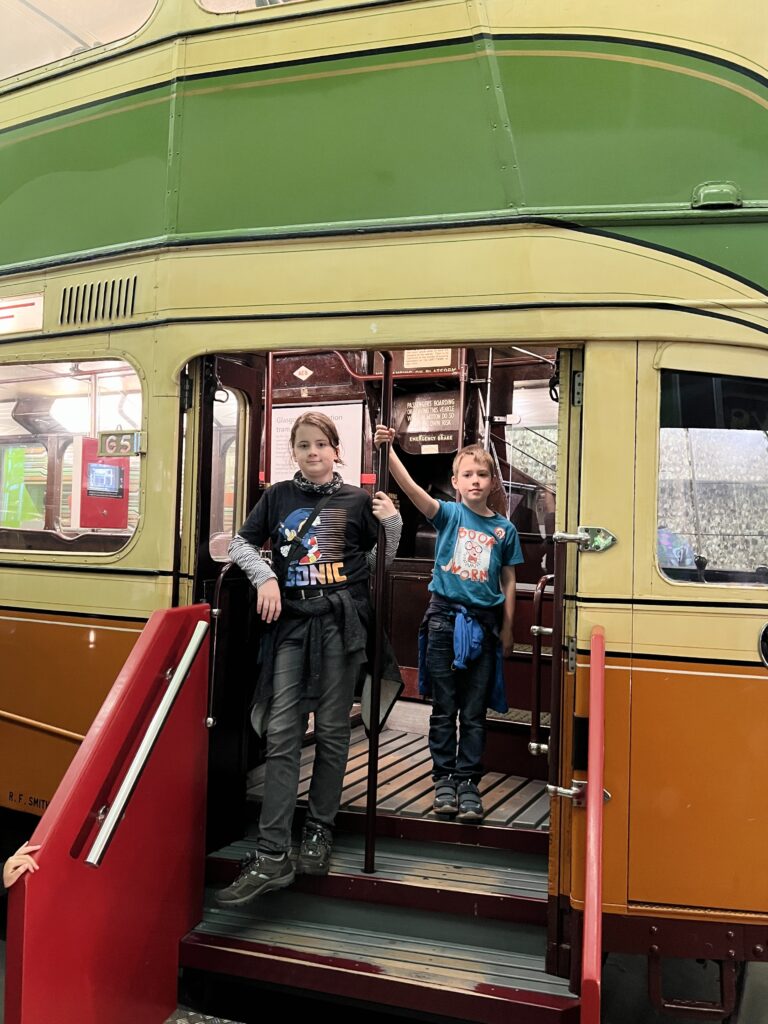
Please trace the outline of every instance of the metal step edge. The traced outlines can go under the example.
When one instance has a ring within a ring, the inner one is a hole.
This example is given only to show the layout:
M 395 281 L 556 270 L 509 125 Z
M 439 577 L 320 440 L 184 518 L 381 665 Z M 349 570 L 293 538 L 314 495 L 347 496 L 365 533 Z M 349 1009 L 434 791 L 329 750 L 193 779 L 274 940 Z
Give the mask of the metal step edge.
M 426 953 L 417 965 L 415 959 L 405 955 L 397 956 L 390 947 L 374 941 L 345 942 L 336 944 L 330 952 L 322 937 L 308 937 L 300 933 L 281 929 L 259 931 L 252 934 L 240 931 L 233 935 L 219 928 L 201 926 L 195 930 L 197 935 L 234 938 L 255 948 L 268 949 L 280 948 L 308 956 L 325 956 L 347 962 L 375 964 L 380 973 L 396 977 L 466 989 L 473 991 L 481 984 L 504 988 L 521 988 L 533 992 L 565 992 L 565 987 L 556 986 L 542 968 L 508 962 L 478 971 L 477 962 L 439 954 L 439 946 Z
M 503 850 L 546 856 L 549 840 L 549 830 L 498 826 L 485 822 L 475 825 L 450 820 L 382 812 L 377 814 L 377 835 L 384 838 L 416 839 L 433 841 L 463 846 L 470 845 L 480 848 Z M 363 831 L 366 819 L 363 813 L 342 807 L 337 815 L 336 826 L 346 831 L 358 833 Z
M 279 949 L 310 957 L 320 956 L 340 962 L 374 964 L 379 972 L 387 976 L 445 986 L 458 990 L 475 991 L 479 984 L 508 989 L 522 989 L 553 995 L 569 996 L 565 980 L 546 975 L 542 958 L 534 958 L 521 954 L 509 955 L 502 964 L 489 964 L 484 949 L 478 949 L 475 956 L 453 957 L 449 942 L 442 946 L 426 946 L 404 943 L 402 949 L 395 949 L 381 937 L 355 935 L 354 941 L 345 933 L 345 941 L 328 945 L 326 929 L 298 930 L 275 926 L 266 929 L 240 930 L 233 934 L 223 928 L 224 922 L 195 929 L 195 934 L 202 936 L 215 936 L 225 941 L 234 939 L 252 949 L 273 950 Z
M 502 966 L 512 954 L 518 961 L 544 972 L 544 954 L 502 950 L 492 946 L 463 943 L 442 939 L 438 942 L 418 937 L 397 935 L 383 929 L 357 928 L 320 921 L 309 921 L 292 916 L 291 910 L 282 915 L 275 896 L 271 894 L 264 898 L 272 902 L 267 909 L 278 915 L 259 917 L 254 912 L 255 903 L 245 908 L 221 908 L 207 904 L 204 918 L 198 928 L 220 934 L 222 928 L 229 934 L 243 935 L 250 930 L 259 929 L 262 933 L 276 927 L 283 935 L 322 936 L 325 949 L 334 949 L 348 941 L 350 933 L 355 935 L 355 945 L 368 945 L 383 942 L 388 949 L 395 939 L 400 943 L 400 948 L 416 955 L 434 955 L 443 960 L 449 955 L 458 961 L 464 959 Z M 523 930 L 535 934 L 539 929 L 528 926 Z
M 453 988 L 442 983 L 418 981 L 380 974 L 369 964 L 338 961 L 325 957 L 302 960 L 299 954 L 292 958 L 288 949 L 280 952 L 252 948 L 221 936 L 204 936 L 192 932 L 181 942 L 181 965 L 294 988 L 299 985 L 306 990 L 360 1001 L 380 1007 L 385 1005 L 478 1024 L 509 1024 L 512 1007 L 516 1024 L 579 1024 L 579 1001 L 570 993 L 545 993 L 480 984 L 473 991 Z

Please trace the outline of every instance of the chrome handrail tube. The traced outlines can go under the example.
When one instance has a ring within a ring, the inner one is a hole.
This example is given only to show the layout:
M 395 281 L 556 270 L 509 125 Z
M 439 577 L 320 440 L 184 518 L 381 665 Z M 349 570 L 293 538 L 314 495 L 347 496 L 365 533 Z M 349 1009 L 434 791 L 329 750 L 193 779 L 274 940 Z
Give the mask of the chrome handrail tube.
M 536 586 L 533 598 L 533 624 L 530 630 L 532 638 L 531 685 L 531 719 L 530 738 L 528 746 L 529 752 L 534 755 L 548 754 L 548 745 L 540 742 L 541 691 L 541 658 L 542 638 L 546 635 L 552 635 L 552 630 L 542 626 L 543 608 L 543 598 L 546 587 L 552 584 L 555 578 L 552 573 L 541 577 Z M 555 654 L 553 650 L 552 659 L 554 663 Z

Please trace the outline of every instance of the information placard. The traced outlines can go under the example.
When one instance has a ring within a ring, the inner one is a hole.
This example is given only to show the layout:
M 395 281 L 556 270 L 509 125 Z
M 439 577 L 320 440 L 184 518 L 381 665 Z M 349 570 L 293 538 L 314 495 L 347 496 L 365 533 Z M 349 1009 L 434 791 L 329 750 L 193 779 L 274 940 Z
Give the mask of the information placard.
M 453 353 L 450 348 L 436 349 L 429 349 L 407 350 L 403 353 L 403 370 L 447 369 L 452 367 L 453 361 Z
M 36 332 L 42 330 L 43 322 L 43 294 L 31 294 L 0 298 L 0 334 L 7 335 L 29 332 Z
M 396 397 L 394 405 L 394 421 L 398 443 L 405 451 L 415 454 L 435 454 L 455 451 L 459 448 L 460 414 L 459 392 L 428 392 Z
M 292 478 L 298 468 L 291 457 L 290 434 L 293 424 L 299 415 L 311 411 L 323 413 L 333 421 L 338 431 L 341 445 L 340 456 L 344 463 L 336 467 L 345 482 L 360 487 L 361 479 L 363 433 L 363 402 L 333 404 L 276 406 L 272 411 L 271 463 L 270 483 Z

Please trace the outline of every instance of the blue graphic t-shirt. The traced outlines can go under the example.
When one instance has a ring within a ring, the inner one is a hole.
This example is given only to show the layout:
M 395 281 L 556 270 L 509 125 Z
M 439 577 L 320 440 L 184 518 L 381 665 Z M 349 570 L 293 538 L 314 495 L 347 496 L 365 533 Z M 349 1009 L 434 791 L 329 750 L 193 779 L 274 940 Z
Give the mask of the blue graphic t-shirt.
M 279 482 L 265 492 L 240 529 L 239 534 L 256 547 L 260 547 L 268 538 L 271 542 L 273 566 L 286 589 L 337 588 L 368 582 L 369 570 L 365 554 L 376 544 L 378 524 L 373 514 L 369 495 L 362 489 L 344 483 L 336 492 L 301 540 L 301 550 L 288 565 L 286 559 L 300 529 L 320 498 L 303 492 L 291 481 Z
M 439 501 L 439 510 L 431 521 L 438 533 L 434 566 L 429 590 L 451 601 L 482 607 L 494 607 L 505 602 L 500 582 L 502 566 L 514 566 L 524 561 L 517 530 L 509 520 L 498 514 L 488 517 L 478 515 L 461 503 Z

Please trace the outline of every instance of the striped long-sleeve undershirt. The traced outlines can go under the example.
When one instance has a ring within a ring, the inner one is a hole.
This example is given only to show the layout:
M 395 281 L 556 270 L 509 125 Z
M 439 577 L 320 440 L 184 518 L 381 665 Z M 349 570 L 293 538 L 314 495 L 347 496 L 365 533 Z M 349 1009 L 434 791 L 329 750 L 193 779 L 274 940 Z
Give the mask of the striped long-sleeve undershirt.
M 228 557 L 244 571 L 250 582 L 257 589 L 268 580 L 277 578 L 270 563 L 261 554 L 258 548 L 252 545 L 237 533 L 229 545 Z M 397 553 L 402 530 L 402 519 L 399 513 L 380 521 L 385 530 L 386 546 L 385 563 L 387 567 L 391 565 Z M 374 573 L 376 562 L 376 545 L 366 555 L 370 573 Z

